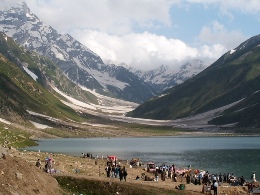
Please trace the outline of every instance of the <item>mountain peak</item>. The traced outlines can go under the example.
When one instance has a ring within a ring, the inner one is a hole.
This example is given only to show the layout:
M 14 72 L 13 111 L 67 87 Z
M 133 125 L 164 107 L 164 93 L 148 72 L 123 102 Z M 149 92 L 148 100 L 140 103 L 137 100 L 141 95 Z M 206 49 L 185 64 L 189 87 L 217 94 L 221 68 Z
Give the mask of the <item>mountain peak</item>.
M 132 71 L 134 72 L 141 78 L 151 85 L 157 86 L 156 87 L 157 91 L 160 93 L 165 90 L 174 86 L 182 83 L 189 78 L 190 78 L 202 71 L 206 67 L 204 62 L 198 59 L 193 59 L 180 67 L 179 70 L 175 70 L 175 69 L 167 65 L 162 65 L 159 67 L 155 69 L 147 71 L 137 71 L 133 69 Z
M 136 102 L 142 102 L 147 99 L 151 98 L 154 94 L 154 90 L 146 83 L 131 72 L 124 66 L 110 66 L 104 63 L 100 57 L 94 52 L 68 34 L 62 35 L 58 33 L 55 29 L 41 21 L 36 15 L 31 12 L 25 3 L 20 3 L 18 7 L 15 3 L 15 7 L 10 7 L 8 6 L 13 5 L 14 1 L 10 4 L 5 0 L 7 6 L 10 8 L 0 12 L 0 30 L 8 35 L 7 36 L 11 37 L 18 43 L 22 45 L 25 49 L 33 51 L 48 58 L 53 62 L 58 65 L 64 74 L 73 82 L 90 89 L 95 89 L 98 93 L 123 99 Z

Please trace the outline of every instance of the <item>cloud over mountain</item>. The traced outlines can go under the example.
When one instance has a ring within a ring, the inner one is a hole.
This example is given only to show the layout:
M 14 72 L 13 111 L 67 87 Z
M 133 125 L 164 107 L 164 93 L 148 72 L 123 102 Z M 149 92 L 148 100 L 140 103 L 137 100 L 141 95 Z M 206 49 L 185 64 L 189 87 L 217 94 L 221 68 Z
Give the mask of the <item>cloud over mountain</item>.
M 224 53 L 233 48 L 239 43 L 258 33 L 258 24 L 260 2 L 256 1 L 233 0 L 227 1 L 221 0 L 217 1 L 193 0 L 186 1 L 170 0 L 161 0 L 159 4 L 157 1 L 135 0 L 116 1 L 112 0 L 99 0 L 95 1 L 87 0 L 75 0 L 73 4 L 69 1 L 65 0 L 50 0 L 46 1 L 34 0 L 24 0 L 28 5 L 33 13 L 37 14 L 45 23 L 49 24 L 63 34 L 68 33 L 87 46 L 104 60 L 110 60 L 124 62 L 133 67 L 141 67 L 144 69 L 152 69 L 164 65 L 171 66 L 177 69 L 182 64 L 188 61 L 192 58 L 200 58 L 209 65 Z M 0 4 L 17 3 L 17 1 L 11 0 L 3 0 Z M 240 26 L 242 20 L 245 25 Z

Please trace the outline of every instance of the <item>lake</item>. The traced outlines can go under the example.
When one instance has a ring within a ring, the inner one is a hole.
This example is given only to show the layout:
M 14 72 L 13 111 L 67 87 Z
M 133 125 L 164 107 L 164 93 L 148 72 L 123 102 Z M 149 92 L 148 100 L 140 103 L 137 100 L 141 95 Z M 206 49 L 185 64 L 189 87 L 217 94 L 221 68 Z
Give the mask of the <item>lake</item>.
M 144 138 L 69 138 L 47 139 L 40 139 L 38 142 L 39 145 L 34 147 L 24 148 L 27 150 L 67 154 L 68 155 L 79 156 L 83 153 L 90 153 L 94 156 L 97 155 L 106 157 L 106 155 L 116 155 L 120 159 L 130 160 L 133 158 L 140 158 L 142 162 L 147 163 L 148 161 L 152 161 L 159 165 L 164 164 L 170 165 L 174 163 L 177 168 L 186 168 L 190 164 L 193 168 L 207 170 L 211 173 L 233 173 L 238 177 L 243 175 L 246 179 L 250 180 L 251 172 L 255 172 L 257 177 L 260 172 L 260 137 L 146 137 Z

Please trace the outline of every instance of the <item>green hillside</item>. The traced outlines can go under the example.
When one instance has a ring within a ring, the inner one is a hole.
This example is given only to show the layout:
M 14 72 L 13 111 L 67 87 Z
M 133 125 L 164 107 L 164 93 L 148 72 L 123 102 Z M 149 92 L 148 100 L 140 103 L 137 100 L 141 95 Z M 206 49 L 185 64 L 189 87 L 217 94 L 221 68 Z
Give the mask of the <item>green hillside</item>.
M 26 118 L 27 113 L 26 110 L 28 110 L 47 115 L 58 118 L 64 118 L 62 119 L 70 118 L 76 120 L 80 119 L 76 113 L 71 109 L 63 104 L 54 96 L 43 87 L 21 71 L 19 68 L 7 59 L 0 53 L 0 84 L 1 88 L 0 92 L 1 108 L 0 115 L 6 118 L 12 119 L 13 114 L 17 114 L 22 117 Z
M 199 74 L 180 85 L 172 88 L 160 96 L 152 99 L 144 103 L 128 114 L 128 116 L 145 118 L 160 119 L 176 119 L 190 116 L 224 106 L 243 99 L 239 104 L 223 113 L 222 117 L 214 119 L 211 123 L 214 124 L 220 124 L 237 123 L 237 126 L 242 127 L 246 127 L 250 126 L 259 128 L 260 120 L 257 114 L 253 115 L 252 111 L 249 112 L 249 108 L 252 110 L 256 110 L 260 101 L 259 96 L 255 92 L 260 90 L 260 47 L 258 46 L 260 43 L 260 37 L 256 36 L 243 43 L 237 47 L 235 52 L 231 54 L 229 52 L 224 55 L 218 60 Z M 237 111 L 242 109 L 245 109 L 239 112 Z
M 82 121 L 81 117 L 72 109 L 65 105 L 57 98 L 58 94 L 49 91 L 44 87 L 47 87 L 47 79 L 50 79 L 55 85 L 54 76 L 51 78 L 54 71 L 44 75 L 39 68 L 39 64 L 44 67 L 46 71 L 51 68 L 56 69 L 55 65 L 51 65 L 49 61 L 47 65 L 47 60 L 40 57 L 28 51 L 26 52 L 16 44 L 11 38 L 6 38 L 4 34 L 0 34 L 0 117 L 16 122 L 21 121 L 25 121 L 29 118 L 27 110 L 57 118 L 64 119 L 71 119 L 77 121 Z M 26 64 L 28 69 L 38 76 L 37 82 L 30 77 L 23 69 L 22 66 Z M 84 94 L 84 98 L 86 98 L 86 94 Z M 72 85 L 71 83 L 66 85 Z
M 0 33 L 0 53 L 2 54 L 22 70 L 26 73 L 23 68 L 25 66 L 38 77 L 36 81 L 54 93 L 50 87 L 48 86 L 50 83 L 62 91 L 68 94 L 72 97 L 81 101 L 90 102 L 97 105 L 97 98 L 89 92 L 84 91 L 75 84 L 70 81 L 55 64 L 50 61 L 50 60 L 35 53 L 27 50 L 17 44 L 10 38 L 6 38 L 6 34 Z

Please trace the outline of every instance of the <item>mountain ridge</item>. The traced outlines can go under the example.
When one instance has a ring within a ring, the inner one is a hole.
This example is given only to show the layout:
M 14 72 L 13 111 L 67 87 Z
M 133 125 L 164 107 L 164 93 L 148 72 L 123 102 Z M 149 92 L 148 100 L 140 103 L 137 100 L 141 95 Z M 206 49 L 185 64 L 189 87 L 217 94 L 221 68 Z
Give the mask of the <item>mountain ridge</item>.
M 159 68 L 147 71 L 136 70 L 132 69 L 130 70 L 136 74 L 146 82 L 154 87 L 160 93 L 172 87 L 182 83 L 188 79 L 191 78 L 206 68 L 206 66 L 203 61 L 202 61 L 198 59 L 194 59 L 190 61 L 183 64 L 180 68 L 180 70 L 175 70 L 169 67 L 170 66 L 161 65 Z
M 136 98 L 131 101 L 141 102 L 152 97 L 155 93 L 152 88 L 143 82 L 139 82 L 141 80 L 136 80 L 138 83 L 138 88 L 134 87 L 130 84 L 116 78 L 113 73 L 122 71 L 122 69 L 115 66 L 106 66 L 100 57 L 69 35 L 68 34 L 60 35 L 56 30 L 49 26 L 44 24 L 37 16 L 32 13 L 25 3 L 23 3 L 22 8 L 18 6 L 0 11 L 0 15 L 2 16 L 2 20 L 0 20 L 0 29 L 20 44 L 24 46 L 27 50 L 31 50 L 51 59 L 54 63 L 58 65 L 66 76 L 75 83 L 86 87 L 90 89 L 94 89 L 101 94 L 128 100 L 131 95 L 129 92 L 134 92 Z M 120 74 L 124 74 L 127 77 L 132 77 L 134 74 L 126 69 Z M 143 88 L 143 93 L 139 94 L 139 88 Z M 113 92 L 117 92 L 117 96 L 113 96 Z
M 1 53 L 0 54 L 0 77 L 1 89 L 0 93 L 1 107 L 0 115 L 6 119 L 18 123 L 27 123 L 30 117 L 27 110 L 37 111 L 41 110 L 41 112 L 53 117 L 57 117 L 65 120 L 67 117 L 76 120 L 76 121 L 81 119 L 76 112 L 63 104 L 54 96 L 39 83 L 35 81 L 28 75 L 23 72 L 22 68 L 13 63 L 13 62 Z M 0 33 L 1 49 L 2 50 L 3 37 Z M 8 45 L 13 43 L 8 40 Z
M 239 103 L 225 111 L 216 115 L 216 118 L 209 122 L 212 124 L 235 124 L 236 127 L 259 127 L 260 123 L 259 114 L 254 114 L 259 104 L 260 100 L 256 92 L 260 90 L 260 69 L 258 61 L 260 60 L 260 35 L 257 35 L 240 44 L 235 50 L 229 51 L 220 57 L 217 61 L 195 76 L 189 79 L 185 82 L 166 91 L 160 96 L 158 96 L 142 104 L 133 111 L 128 114 L 128 116 L 144 118 L 159 119 L 177 119 L 198 114 L 224 106 L 235 102 L 241 100 Z M 250 115 L 246 108 L 250 108 L 253 112 Z M 235 107 L 239 110 L 234 110 Z
M 28 50 L 32 50 L 42 55 L 47 57 L 60 67 L 63 72 L 69 79 L 75 83 L 96 91 L 101 94 L 138 103 L 143 102 L 162 92 L 162 91 L 187 79 L 179 74 L 179 82 L 171 81 L 175 76 L 168 73 L 161 76 L 168 77 L 163 81 L 169 83 L 163 84 L 152 82 L 147 83 L 144 79 L 124 65 L 120 66 L 116 66 L 115 63 L 105 64 L 99 56 L 95 53 L 68 34 L 61 35 L 52 27 L 44 23 L 35 15 L 31 12 L 27 5 L 23 1 L 22 5 L 18 4 L 10 9 L 4 8 L 0 9 L 0 29 Z

